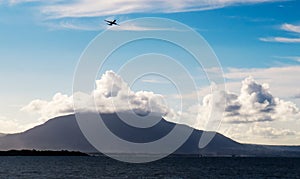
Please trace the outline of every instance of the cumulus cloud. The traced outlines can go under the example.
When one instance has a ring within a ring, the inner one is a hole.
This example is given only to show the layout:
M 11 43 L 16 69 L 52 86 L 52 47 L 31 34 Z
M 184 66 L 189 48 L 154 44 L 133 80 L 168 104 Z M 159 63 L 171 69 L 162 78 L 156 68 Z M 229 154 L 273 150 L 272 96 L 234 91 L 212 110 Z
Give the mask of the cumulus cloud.
M 211 113 L 211 110 L 215 111 L 218 110 L 222 112 L 223 116 L 222 124 L 223 128 L 219 131 L 237 140 L 242 140 L 249 139 L 248 142 L 251 142 L 251 136 L 260 136 L 264 139 L 275 139 L 281 136 L 289 137 L 298 135 L 297 129 L 294 130 L 281 128 L 277 124 L 274 126 L 268 126 L 277 122 L 294 122 L 300 120 L 300 111 L 294 103 L 273 96 L 269 88 L 269 84 L 260 84 L 251 77 L 244 79 L 239 93 L 235 93 L 227 91 L 222 91 L 217 94 L 208 94 L 203 97 L 202 103 L 197 105 L 185 106 L 183 111 L 175 111 L 169 106 L 167 106 L 162 95 L 147 91 L 132 91 L 126 82 L 119 76 L 112 71 L 107 71 L 100 79 L 95 82 L 96 85 L 94 91 L 90 94 L 76 93 L 72 96 L 64 95 L 58 92 L 50 101 L 42 100 L 33 100 L 21 110 L 40 114 L 41 118 L 45 120 L 57 116 L 74 113 L 73 106 L 74 99 L 78 100 L 83 105 L 76 109 L 91 112 L 108 113 L 134 111 L 138 115 L 143 116 L 147 115 L 151 112 L 164 117 L 171 122 L 183 123 L 198 129 L 211 130 L 218 130 L 218 128 L 206 125 L 209 123 L 218 126 L 219 119 L 214 119 L 217 123 L 210 123 L 211 117 L 216 113 Z
M 42 119 L 46 120 L 54 117 L 74 113 L 73 105 L 74 99 L 79 100 L 82 106 L 80 104 L 78 110 L 89 112 L 109 113 L 120 112 L 133 111 L 139 115 L 146 115 L 150 113 L 154 113 L 158 115 L 164 116 L 171 115 L 171 111 L 165 104 L 163 96 L 152 92 L 145 91 L 141 91 L 135 92 L 130 89 L 126 82 L 123 81 L 123 79 L 112 71 L 108 71 L 103 74 L 100 80 L 96 80 L 96 87 L 94 91 L 90 94 L 74 93 L 74 96 L 70 96 L 59 93 L 55 94 L 50 101 L 42 100 L 38 99 L 31 102 L 20 110 L 24 111 L 31 112 L 40 114 Z M 93 98 L 93 100 L 89 99 Z
M 107 71 L 101 78 L 101 79 L 96 81 L 96 88 L 93 94 L 95 99 L 96 105 L 98 108 L 99 112 L 113 112 L 133 110 L 134 111 L 141 115 L 146 114 L 152 112 L 160 114 L 164 116 L 168 114 L 168 107 L 164 103 L 164 99 L 162 95 L 147 91 L 141 91 L 135 92 L 131 90 L 126 82 L 124 82 L 122 78 L 111 71 Z
M 235 123 L 243 123 L 262 122 L 278 120 L 290 120 L 299 117 L 299 110 L 294 103 L 289 101 L 285 101 L 273 96 L 269 90 L 269 86 L 266 84 L 260 84 L 253 79 L 252 77 L 248 77 L 242 82 L 242 86 L 239 95 L 232 93 L 227 92 L 223 92 L 222 97 L 226 102 L 224 117 L 224 122 Z
M 74 112 L 73 107 L 73 100 L 72 96 L 70 96 L 64 95 L 60 93 L 56 93 L 50 101 L 43 100 L 39 99 L 34 100 L 27 105 L 22 108 L 21 107 L 21 111 L 25 111 L 31 113 L 36 113 L 40 115 L 42 120 L 46 120 L 53 117 L 70 114 Z
M 50 101 L 37 99 L 24 106 L 21 110 L 40 114 L 43 119 L 48 119 L 52 117 L 74 113 L 73 104 L 74 98 L 82 103 L 80 110 L 93 112 L 106 113 L 111 113 L 123 111 L 133 111 L 140 115 L 146 115 L 151 112 L 156 113 L 162 116 L 175 116 L 174 110 L 167 106 L 162 95 L 147 91 L 139 91 L 135 92 L 131 90 L 127 83 L 119 76 L 112 71 L 108 71 L 102 75 L 101 80 L 96 80 L 96 87 L 92 94 L 87 94 L 76 93 L 72 96 L 64 95 L 60 93 L 55 94 Z M 299 110 L 295 104 L 289 101 L 285 101 L 272 95 L 267 84 L 259 84 L 251 76 L 242 81 L 242 86 L 239 94 L 226 91 L 219 92 L 218 96 L 213 100 L 213 94 L 205 95 L 201 104 L 188 107 L 184 112 L 180 113 L 182 118 L 196 118 L 198 115 L 197 123 L 207 122 L 212 108 L 216 110 L 224 111 L 224 117 L 223 122 L 232 123 L 245 123 L 262 122 L 278 120 L 284 121 L 294 119 L 299 117 Z M 92 104 L 90 98 L 94 99 Z M 200 126 L 192 126 L 198 128 Z M 225 106 L 220 105 L 225 103 Z M 93 107 L 95 103 L 96 108 Z
M 225 103 L 225 110 L 223 114 L 223 121 L 218 131 L 227 136 L 241 142 L 268 144 L 295 144 L 295 138 L 299 138 L 300 133 L 299 122 L 300 116 L 300 112 L 296 104 L 290 101 L 280 99 L 272 94 L 268 84 L 260 84 L 251 77 L 248 77 L 242 81 L 242 86 L 239 93 L 226 92 L 222 92 L 218 101 Z M 197 127 L 201 129 L 205 129 L 206 119 L 202 114 L 207 117 L 210 109 L 212 104 L 210 104 L 211 96 L 208 95 L 203 98 L 203 105 L 197 107 L 200 114 L 198 117 L 198 122 Z
M 188 124 L 196 128 L 201 129 L 208 130 L 212 129 L 217 130 L 218 125 L 220 120 L 217 119 L 215 123 L 210 122 L 210 115 L 214 115 L 214 113 L 211 114 L 211 110 L 215 111 L 217 110 L 222 111 L 223 115 L 222 124 L 227 127 L 232 125 L 250 125 L 260 123 L 271 123 L 280 121 L 283 122 L 292 122 L 300 119 L 300 112 L 295 103 L 281 99 L 272 95 L 268 84 L 260 84 L 251 77 L 248 77 L 242 81 L 242 85 L 239 92 L 234 93 L 229 91 L 220 91 L 217 95 L 209 94 L 204 96 L 201 104 L 191 106 L 181 114 Z M 187 119 L 194 119 L 197 118 L 197 121 L 190 121 Z M 215 126 L 208 126 L 209 123 Z
M 298 74 L 300 70 L 300 66 L 286 66 L 282 67 L 262 68 L 249 68 L 251 69 L 244 68 L 230 68 L 226 70 L 225 77 L 229 81 L 226 85 L 230 91 L 239 92 L 240 86 L 240 81 L 244 79 L 250 75 L 251 76 L 258 81 L 261 82 L 270 84 L 272 87 L 272 91 L 273 95 L 282 98 L 287 99 L 291 95 L 298 94 L 300 90 L 297 85 L 297 81 L 300 81 L 300 76 L 294 74 Z

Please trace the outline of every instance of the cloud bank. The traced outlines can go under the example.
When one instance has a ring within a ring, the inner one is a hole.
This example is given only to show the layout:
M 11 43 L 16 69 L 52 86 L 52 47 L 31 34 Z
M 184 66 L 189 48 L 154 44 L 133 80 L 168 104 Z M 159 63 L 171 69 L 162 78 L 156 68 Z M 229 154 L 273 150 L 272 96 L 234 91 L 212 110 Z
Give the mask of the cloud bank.
M 278 97 L 286 99 L 292 96 L 299 94 L 300 90 L 296 84 L 300 80 L 300 76 L 294 74 L 298 74 L 300 70 L 300 66 L 295 65 L 295 66 L 276 67 L 266 68 L 231 68 L 227 69 L 228 73 L 225 73 L 225 77 L 229 82 L 225 85 L 232 91 L 239 92 L 240 85 L 240 81 L 244 79 L 250 75 L 257 80 L 261 82 L 267 83 L 272 85 L 272 92 Z M 300 103 L 297 104 L 300 105 Z
M 30 113 L 38 113 L 44 121 L 53 117 L 74 113 L 73 106 L 73 101 L 75 97 L 81 101 L 84 107 L 80 110 L 91 112 L 109 113 L 130 111 L 130 110 L 141 116 L 147 115 L 151 112 L 155 113 L 164 117 L 168 120 L 174 122 L 178 122 L 178 118 L 181 118 L 181 122 L 197 129 L 205 129 L 209 118 L 211 109 L 218 110 L 224 110 L 220 104 L 226 103 L 223 115 L 223 129 L 219 131 L 238 140 L 244 139 L 250 136 L 262 136 L 266 139 L 275 139 L 281 136 L 292 137 L 300 134 L 296 130 L 288 129 L 284 127 L 269 125 L 277 122 L 292 123 L 299 121 L 300 117 L 300 112 L 296 105 L 292 102 L 283 100 L 277 97 L 274 97 L 270 91 L 268 84 L 260 84 L 251 77 L 246 78 L 242 82 L 242 86 L 239 93 L 235 93 L 227 91 L 223 91 L 218 94 L 218 99 L 213 101 L 213 94 L 208 94 L 203 97 L 202 104 L 196 105 L 192 105 L 181 112 L 175 111 L 169 106 L 167 106 L 162 95 L 147 91 L 141 91 L 133 92 L 124 80 L 112 71 L 108 71 L 102 75 L 101 79 L 97 80 L 95 90 L 90 94 L 75 93 L 73 97 L 59 93 L 55 94 L 52 99 L 48 101 L 44 100 L 34 100 L 22 108 L 22 111 L 26 111 Z M 93 104 L 86 103 L 88 98 L 93 98 Z M 95 104 L 98 109 L 91 108 Z
M 236 123 L 242 123 L 261 122 L 279 120 L 283 121 L 287 121 L 292 119 L 299 118 L 299 110 L 294 103 L 287 101 L 282 100 L 272 95 L 269 90 L 269 86 L 266 84 L 259 84 L 251 77 L 245 79 L 242 83 L 242 87 L 239 95 L 227 92 L 223 94 L 223 98 L 226 98 L 225 118 L 224 119 L 225 122 Z
M 252 135 L 263 136 L 272 139 L 274 139 L 287 136 L 294 136 L 300 134 L 295 131 L 288 129 L 279 129 L 279 130 L 275 128 L 271 127 L 263 127 L 259 125 L 255 124 L 254 126 L 250 127 L 249 131 L 247 132 L 250 133 Z
M 203 97 L 203 101 L 201 105 L 195 105 L 190 107 L 186 112 L 184 118 L 191 118 L 195 117 L 199 112 L 196 125 L 192 127 L 200 129 L 205 129 L 206 124 L 207 124 L 211 109 L 224 111 L 222 123 L 226 125 L 245 124 L 245 125 L 249 124 L 250 125 L 260 123 L 268 123 L 281 121 L 282 122 L 298 121 L 300 118 L 300 112 L 296 105 L 292 102 L 283 100 L 279 98 L 272 95 L 269 89 L 269 84 L 261 84 L 256 81 L 251 77 L 248 77 L 242 81 L 242 86 L 239 94 L 227 91 L 221 91 L 216 100 L 213 100 L 213 95 L 211 94 L 206 95 Z M 224 104 L 225 102 L 225 106 L 219 104 Z
M 151 112 L 163 116 L 171 115 L 172 111 L 168 108 L 164 102 L 163 96 L 158 94 L 154 94 L 153 92 L 143 91 L 133 92 L 129 87 L 123 80 L 123 79 L 112 71 L 108 71 L 103 74 L 100 80 L 96 80 L 96 87 L 94 91 L 90 94 L 74 93 L 74 96 L 70 96 L 59 93 L 55 94 L 51 100 L 49 101 L 37 99 L 32 101 L 20 110 L 25 111 L 32 113 L 38 113 L 43 120 L 63 115 L 70 114 L 74 113 L 73 102 L 74 98 L 79 101 L 83 104 L 84 108 L 79 108 L 79 110 L 86 112 L 112 113 L 119 112 L 133 111 L 137 114 L 142 116 L 150 113 Z M 92 100 L 94 104 L 89 104 Z M 96 108 L 93 108 L 95 103 Z M 93 98 L 93 100 L 89 99 Z

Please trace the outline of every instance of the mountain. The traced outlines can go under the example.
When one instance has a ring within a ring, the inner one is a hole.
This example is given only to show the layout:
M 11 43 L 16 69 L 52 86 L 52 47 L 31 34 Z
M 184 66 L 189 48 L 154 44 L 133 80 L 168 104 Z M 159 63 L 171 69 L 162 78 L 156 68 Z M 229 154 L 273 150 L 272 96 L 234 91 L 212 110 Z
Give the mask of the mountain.
M 87 152 L 97 152 L 97 150 L 86 140 L 78 126 L 75 115 L 68 115 L 54 118 L 41 125 L 21 133 L 4 135 L 5 136 L 0 137 L 0 150 L 23 149 L 48 150 L 67 150 Z M 198 143 L 203 131 L 194 129 L 188 140 L 174 153 L 179 154 L 199 154 L 207 156 L 230 156 L 235 155 L 239 156 L 243 155 L 248 156 L 300 156 L 300 147 L 276 146 L 252 145 L 239 143 L 221 134 L 217 133 L 211 142 L 203 149 L 198 149 Z M 130 126 L 125 123 L 115 114 L 101 114 L 102 119 L 111 131 L 116 135 L 128 141 L 141 143 L 153 141 L 162 137 L 169 133 L 174 128 L 176 124 L 162 119 L 153 127 L 143 129 Z M 185 130 L 190 129 L 187 125 L 179 125 L 179 130 Z M 114 150 L 114 152 L 127 153 L 131 151 L 118 151 Z
M 68 150 L 85 151 L 83 152 L 90 151 L 95 151 L 95 149 L 90 145 L 81 132 L 77 123 L 74 115 L 67 115 L 69 116 L 64 116 L 51 119 L 45 123 L 41 125 L 35 127 L 24 132 L 15 134 L 10 134 L 0 137 L 0 150 L 7 150 L 14 149 L 18 150 L 23 149 L 49 150 Z

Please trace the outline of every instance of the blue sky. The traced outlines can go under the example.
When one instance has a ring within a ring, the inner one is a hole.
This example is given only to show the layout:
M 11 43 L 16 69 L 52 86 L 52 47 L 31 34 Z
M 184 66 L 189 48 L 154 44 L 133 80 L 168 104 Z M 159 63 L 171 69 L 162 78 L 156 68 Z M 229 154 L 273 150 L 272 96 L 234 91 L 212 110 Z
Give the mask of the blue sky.
M 178 0 L 168 6 L 164 1 L 153 1 L 154 7 L 146 1 L 141 1 L 135 6 L 123 4 L 121 9 L 111 9 L 120 5 L 118 0 L 113 3 L 102 3 L 110 10 L 100 9 L 96 11 L 90 5 L 92 1 L 73 1 L 65 2 L 61 1 L 46 2 L 35 0 L 10 0 L 0 1 L 0 79 L 1 87 L 0 117 L 6 120 L 11 119 L 17 120 L 23 114 L 19 112 L 20 108 L 35 99 L 43 99 L 50 100 L 56 92 L 70 95 L 72 90 L 72 81 L 75 68 L 81 54 L 91 40 L 106 28 L 103 19 L 118 19 L 120 23 L 127 20 L 143 17 L 159 17 L 173 19 L 191 27 L 203 36 L 213 49 L 218 57 L 223 68 L 228 75 L 244 77 L 244 75 L 263 74 L 257 77 L 274 86 L 275 95 L 290 100 L 299 105 L 299 99 L 291 99 L 291 97 L 300 94 L 300 90 L 296 84 L 288 84 L 285 89 L 281 88 L 282 83 L 276 82 L 269 75 L 275 78 L 273 74 L 274 69 L 280 70 L 286 67 L 298 67 L 300 60 L 300 10 L 300 1 L 275 1 L 266 2 L 256 1 L 256 3 L 246 3 L 242 1 L 232 1 L 207 4 L 191 0 L 190 5 Z M 237 85 L 233 83 L 228 85 L 234 91 L 238 91 Z M 289 94 L 285 90 L 292 87 L 294 94 Z M 236 81 L 241 79 L 235 76 L 227 81 Z M 172 50 L 172 48 L 166 48 L 160 52 L 165 53 Z M 82 6 L 81 13 L 73 10 Z M 30 116 L 27 121 L 32 120 L 35 116 Z M 27 120 L 18 123 L 23 125 Z M 133 53 L 127 52 L 129 57 Z M 289 81 L 295 79 L 287 79 L 283 81 Z M 153 43 L 151 48 L 156 49 Z M 147 48 L 146 42 L 143 47 Z M 141 86 L 135 88 L 141 89 Z
M 285 36 L 290 37 L 294 35 L 279 29 L 283 23 L 298 24 L 300 15 L 297 7 L 299 7 L 299 1 L 289 1 L 287 2 L 279 2 L 228 7 L 224 8 L 206 11 L 185 12 L 173 13 L 139 13 L 120 15 L 114 15 L 119 19 L 130 19 L 149 16 L 170 18 L 185 23 L 198 31 L 205 38 L 215 51 L 220 60 L 221 64 L 225 67 L 231 67 L 255 68 L 275 66 L 282 63 L 286 64 L 295 62 L 275 57 L 299 56 L 299 44 L 267 43 L 259 40 L 260 37 Z M 39 13 L 37 9 L 44 4 L 37 2 L 10 4 L 4 1 L 0 7 L 0 29 L 1 37 L 0 48 L 1 70 L 2 76 L 6 76 L 5 81 L 13 81 L 19 75 L 30 78 L 31 83 L 40 79 L 31 79 L 34 75 L 42 76 L 40 80 L 47 78 L 51 78 L 56 74 L 61 79 L 54 83 L 55 87 L 54 90 L 61 86 L 59 90 L 65 90 L 70 84 L 65 85 L 58 82 L 69 81 L 78 59 L 81 53 L 87 45 L 101 30 L 91 31 L 68 29 L 59 26 L 61 21 L 79 22 L 84 25 L 92 22 L 93 26 L 100 25 L 105 17 L 48 19 L 44 14 Z M 7 75 L 13 78 L 7 80 Z M 11 91 L 14 86 L 7 91 Z

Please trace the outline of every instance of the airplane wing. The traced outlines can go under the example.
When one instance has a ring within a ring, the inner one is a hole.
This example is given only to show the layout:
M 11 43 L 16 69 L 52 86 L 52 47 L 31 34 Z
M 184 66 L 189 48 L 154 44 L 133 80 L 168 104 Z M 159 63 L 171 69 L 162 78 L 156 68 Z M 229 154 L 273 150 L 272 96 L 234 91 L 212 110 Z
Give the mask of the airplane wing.
M 111 21 L 107 20 L 103 20 L 108 23 L 106 24 L 111 26 L 114 25 L 120 25 L 116 23 L 116 20 Z M 0 0 L 0 1 L 1 1 L 2 0 Z

